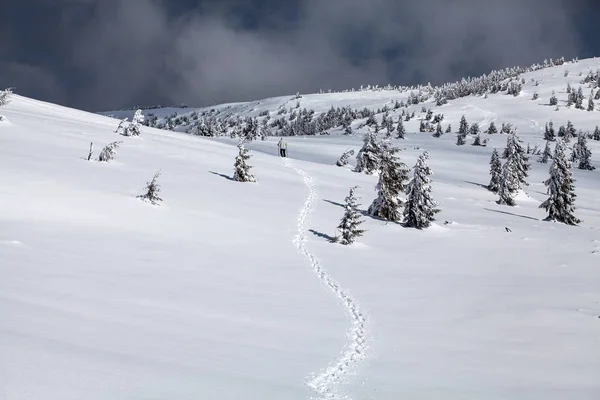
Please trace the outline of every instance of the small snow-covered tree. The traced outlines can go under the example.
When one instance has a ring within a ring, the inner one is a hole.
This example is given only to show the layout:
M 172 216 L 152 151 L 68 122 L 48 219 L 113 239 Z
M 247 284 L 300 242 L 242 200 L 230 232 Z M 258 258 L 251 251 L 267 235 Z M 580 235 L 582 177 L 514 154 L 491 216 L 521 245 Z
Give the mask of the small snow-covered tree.
M 407 196 L 403 212 L 404 226 L 419 229 L 428 228 L 434 220 L 435 214 L 439 212 L 438 205 L 431 197 L 431 178 L 432 172 L 427 163 L 429 155 L 426 150 L 418 159 L 413 171 L 413 177 L 406 187 L 406 194 Z
M 544 139 L 547 141 L 554 141 L 556 138 L 556 134 L 553 126 L 553 122 L 551 121 L 545 125 L 544 135 Z
M 126 119 L 123 120 L 117 129 L 122 131 L 121 134 L 125 136 L 140 136 L 141 132 L 140 128 L 145 118 L 142 113 L 142 109 L 138 109 L 134 114 L 131 122 L 125 127 L 122 125 L 128 120 Z
M 340 159 L 337 160 L 336 165 L 340 167 L 347 165 L 348 165 L 350 156 L 354 155 L 354 151 L 355 150 L 351 149 L 346 151 L 341 155 Z
M 576 225 L 581 222 L 574 214 L 574 204 L 576 196 L 574 182 L 570 166 L 565 154 L 565 142 L 560 139 L 557 143 L 552 164 L 549 170 L 550 178 L 544 182 L 548 189 L 549 198 L 540 205 L 540 208 L 544 208 L 548 213 L 546 220 L 561 222 L 570 225 Z
M 404 139 L 405 137 L 405 128 L 401 118 L 400 118 L 397 125 L 396 129 L 397 133 L 396 138 L 399 139 Z
M 495 147 L 490 160 L 490 172 L 491 178 L 489 183 L 487 187 L 491 192 L 497 193 L 500 187 L 501 178 L 502 174 L 502 164 L 500 160 L 499 153 Z
M 394 222 L 399 222 L 402 216 L 400 210 L 402 206 L 402 201 L 399 195 L 405 191 L 409 170 L 405 163 L 400 162 L 396 154 L 400 150 L 387 141 L 381 146 L 381 170 L 378 182 L 376 188 L 378 194 L 377 198 L 373 201 L 368 210 L 369 215 L 376 216 Z
M 115 159 L 114 158 L 116 154 L 116 150 L 118 147 L 122 142 L 120 141 L 115 141 L 105 146 L 99 155 L 98 160 L 98 161 L 103 162 L 107 162 L 113 159 Z
M 450 133 L 452 132 L 451 128 L 451 124 L 448 124 L 447 128 L 446 129 L 445 133 Z
M 368 132 L 364 137 L 364 141 L 363 146 L 358 153 L 356 157 L 356 164 L 354 172 L 363 172 L 367 174 L 373 174 L 378 168 L 379 170 L 381 146 L 377 139 L 376 135 L 372 132 Z
M 468 134 L 459 132 L 458 134 L 457 132 L 457 138 L 456 145 L 460 146 L 466 144 L 466 139 L 467 135 Z
M 440 121 L 437 124 L 435 133 L 432 135 L 435 137 L 441 137 L 443 133 L 443 132 Z
M 465 115 L 462 115 L 459 126 L 459 132 L 457 133 L 466 135 L 468 132 L 468 128 L 469 128 Z
M 591 155 L 592 155 L 591 151 L 587 145 L 587 137 L 583 134 L 579 134 L 578 141 L 576 145 L 577 159 L 579 160 L 578 169 L 587 170 L 593 170 L 596 168 L 591 165 Z
M 344 245 L 349 245 L 354 243 L 355 239 L 363 235 L 363 233 L 366 231 L 358 228 L 364 222 L 361 218 L 361 214 L 358 208 L 359 204 L 357 202 L 358 200 L 355 194 L 355 190 L 359 187 L 355 186 L 350 189 L 348 196 L 345 199 L 345 212 L 337 228 L 340 232 L 340 237 L 336 237 L 336 241 Z
M 480 134 L 477 134 L 475 138 L 474 137 L 474 142 L 471 144 L 474 146 L 481 146 L 485 147 L 487 144 L 487 139 L 486 139 L 482 141 L 481 138 Z
M 234 171 L 233 180 L 240 182 L 255 182 L 256 178 L 251 174 L 250 169 L 253 168 L 246 163 L 250 158 L 249 151 L 244 145 L 246 140 L 240 140 L 238 146 L 239 152 L 235 159 L 234 166 Z
M 558 104 L 558 100 L 556 96 L 554 91 L 552 91 L 552 94 L 549 101 L 549 105 L 552 106 L 557 106 Z
M 599 141 L 600 141 L 600 129 L 598 125 L 596 125 L 595 129 L 592 136 L 594 140 Z
M 593 88 L 588 99 L 587 111 L 594 111 L 595 107 L 595 105 L 593 99 Z
M 469 130 L 469 134 L 472 135 L 478 135 L 480 134 L 480 130 L 479 125 L 478 123 L 474 123 L 470 126 Z
M 552 157 L 552 155 L 550 147 L 550 141 L 547 141 L 542 156 L 539 161 L 539 162 L 543 163 L 547 163 L 549 159 L 553 158 Z
M 491 134 L 496 134 L 498 132 L 494 122 L 492 121 L 489 126 L 487 130 L 486 129 L 486 133 Z
M 147 182 L 146 191 L 144 194 L 136 196 L 140 198 L 145 201 L 149 202 L 154 205 L 156 205 L 163 200 L 158 195 L 160 191 L 160 185 L 156 182 L 162 171 L 158 171 L 150 182 Z

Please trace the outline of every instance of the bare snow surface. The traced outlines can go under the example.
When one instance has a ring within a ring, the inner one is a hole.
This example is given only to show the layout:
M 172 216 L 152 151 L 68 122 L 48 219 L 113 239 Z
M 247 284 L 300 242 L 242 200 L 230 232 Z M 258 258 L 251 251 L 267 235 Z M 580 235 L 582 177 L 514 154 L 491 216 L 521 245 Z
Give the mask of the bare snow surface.
M 600 171 L 574 170 L 577 192 L 576 215 L 584 221 L 577 228 L 544 221 L 545 211 L 537 207 L 546 197 L 544 184 L 550 166 L 532 161 L 533 171 L 516 207 L 497 206 L 496 197 L 481 186 L 489 183 L 488 164 L 493 147 L 504 148 L 506 135 L 491 135 L 488 147 L 455 146 L 455 133 L 436 139 L 429 133 L 416 133 L 417 119 L 407 123 L 407 138 L 399 142 L 401 159 L 411 167 L 424 149 L 430 150 L 434 197 L 443 208 L 434 227 L 420 231 L 366 217 L 366 234 L 349 248 L 327 242 L 343 213 L 342 203 L 349 187 L 358 184 L 364 211 L 375 197 L 376 178 L 333 165 L 344 150 L 361 148 L 362 135 L 289 138 L 289 160 L 276 157 L 276 138 L 250 144 L 256 184 L 232 182 L 235 141 L 228 139 L 210 139 L 143 127 L 141 137 L 122 137 L 114 133 L 118 120 L 16 96 L 0 112 L 5 118 L 0 127 L 0 398 L 9 400 L 286 399 L 600 399 Z M 578 72 L 600 67 L 596 59 L 524 74 L 527 81 L 519 98 L 502 94 L 462 98 L 432 110 L 443 113 L 455 132 L 462 113 L 470 123 L 514 123 L 525 143 L 543 145 L 542 126 L 552 118 L 556 129 L 570 119 L 577 129 L 592 130 L 600 121 L 600 112 L 545 106 L 553 89 L 563 104 L 566 81 L 578 87 Z M 405 95 L 387 91 L 303 96 L 301 106 L 325 112 L 330 106 L 379 107 Z M 160 168 L 163 203 L 155 207 L 136 198 Z M 91 140 L 97 155 L 105 144 L 122 139 L 115 160 L 107 163 L 86 160 Z M 593 164 L 600 168 L 600 142 L 589 141 Z M 275 109 L 290 96 L 258 102 Z M 236 103 L 241 116 L 250 112 L 246 103 Z M 529 83 L 531 76 L 541 81 L 538 88 Z M 541 98 L 530 100 L 535 89 Z

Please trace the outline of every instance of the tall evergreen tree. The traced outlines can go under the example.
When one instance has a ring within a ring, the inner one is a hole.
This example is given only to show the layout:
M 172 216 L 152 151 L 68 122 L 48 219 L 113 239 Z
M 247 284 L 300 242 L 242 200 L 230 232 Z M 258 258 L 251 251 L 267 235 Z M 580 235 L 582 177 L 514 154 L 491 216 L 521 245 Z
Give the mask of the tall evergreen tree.
M 354 172 L 363 172 L 367 174 L 372 174 L 379 168 L 380 162 L 381 145 L 378 141 L 375 133 L 369 131 L 364 137 L 364 141 L 363 146 L 356 156 L 356 164 Z
M 257 180 L 250 171 L 252 167 L 247 164 L 247 162 L 250 158 L 249 151 L 244 145 L 245 141 L 241 140 L 238 145 L 239 152 L 235 159 L 233 180 L 240 182 L 254 182 Z
M 531 168 L 525 149 L 523 148 L 522 141 L 519 137 L 516 131 L 507 137 L 507 146 L 504 150 L 503 154 L 503 158 L 507 159 L 511 157 L 515 159 L 515 172 L 520 186 L 521 185 L 527 185 L 527 181 L 528 173 Z
M 436 213 L 440 212 L 438 205 L 431 197 L 431 178 L 432 172 L 426 161 L 429 156 L 426 150 L 418 159 L 413 171 L 413 178 L 408 184 L 406 190 L 407 197 L 403 212 L 404 222 L 404 226 L 420 229 L 426 228 L 430 226 Z
M 593 88 L 588 99 L 587 111 L 594 111 L 595 107 L 595 105 L 593 99 Z
M 498 204 L 505 205 L 514 206 L 515 204 L 514 196 L 518 191 L 520 187 L 517 173 L 518 165 L 517 161 L 515 157 L 508 157 L 503 166 L 502 167 L 502 172 L 500 182 L 500 186 L 498 190 L 499 197 Z
M 397 134 L 396 138 L 399 139 L 404 139 L 405 137 L 405 128 L 401 117 L 398 121 L 397 127 L 396 128 Z
M 386 140 L 381 147 L 381 171 L 376 188 L 379 196 L 373 201 L 368 210 L 369 215 L 376 216 L 394 222 L 399 222 L 402 216 L 400 210 L 403 204 L 399 195 L 405 191 L 409 170 L 405 164 L 400 162 L 396 154 L 399 150 Z
M 544 138 L 547 141 L 554 141 L 556 138 L 556 134 L 553 126 L 553 122 L 551 121 L 545 125 Z
M 497 193 L 499 189 L 502 175 L 502 164 L 500 160 L 499 153 L 495 147 L 490 160 L 490 172 L 491 178 L 487 188 L 494 193 Z
M 574 103 L 575 101 L 575 107 L 578 109 L 583 109 L 583 101 L 584 97 L 583 92 L 581 86 L 580 86 L 575 96 Z
M 357 198 L 355 195 L 355 191 L 359 186 L 355 186 L 350 189 L 348 196 L 345 199 L 345 212 L 342 219 L 337 227 L 340 232 L 341 237 L 337 238 L 338 242 L 344 245 L 352 244 L 358 236 L 359 238 L 366 231 L 358 228 L 364 222 L 361 218 L 361 214 L 358 209 Z
M 548 141 L 547 140 L 545 148 L 543 152 L 542 156 L 539 161 L 542 163 L 547 163 L 548 161 L 548 160 L 552 158 L 552 155 L 550 147 L 550 142 Z
M 465 115 L 462 115 L 459 126 L 459 130 L 458 133 L 461 134 L 467 135 L 469 126 L 468 125 Z
M 443 132 L 440 121 L 437 124 L 435 133 L 433 135 L 434 137 L 438 137 L 438 138 L 442 136 Z
M 565 154 L 565 144 L 562 140 L 558 140 L 556 147 L 553 162 L 550 168 L 550 177 L 545 183 L 548 189 L 549 198 L 540 205 L 540 208 L 544 208 L 548 213 L 546 220 L 561 222 L 570 225 L 576 225 L 581 222 L 574 214 L 574 204 L 576 196 L 574 182 L 568 161 Z
M 593 170 L 596 168 L 591 165 L 591 156 L 592 154 L 590 150 L 587 145 L 587 139 L 585 135 L 581 133 L 578 138 L 578 143 L 576 144 L 577 154 L 577 159 L 579 160 L 578 169 L 587 170 Z

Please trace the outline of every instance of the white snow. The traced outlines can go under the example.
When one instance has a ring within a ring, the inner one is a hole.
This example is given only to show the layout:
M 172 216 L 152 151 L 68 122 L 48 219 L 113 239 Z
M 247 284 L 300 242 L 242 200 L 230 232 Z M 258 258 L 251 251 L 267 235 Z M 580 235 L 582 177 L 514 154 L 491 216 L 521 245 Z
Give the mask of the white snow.
M 504 148 L 506 135 L 491 135 L 488 147 L 455 146 L 455 133 L 436 139 L 429 133 L 417 133 L 418 119 L 406 123 L 406 139 L 398 142 L 401 160 L 411 167 L 426 148 L 429 152 L 434 198 L 442 208 L 433 227 L 419 231 L 365 216 L 365 235 L 348 247 L 327 242 L 343 214 L 343 201 L 350 186 L 357 185 L 363 211 L 374 198 L 377 178 L 334 166 L 342 151 L 362 146 L 362 135 L 288 138 L 288 161 L 277 157 L 276 137 L 250 144 L 256 184 L 231 181 L 236 150 L 234 139 L 211 139 L 142 127 L 141 137 L 122 137 L 113 132 L 120 121 L 14 95 L 0 111 L 10 123 L 0 123 L 0 398 L 9 400 L 254 399 L 446 399 L 598 399 L 600 388 L 600 171 L 573 170 L 577 188 L 576 215 L 584 221 L 577 228 L 544 221 L 545 211 L 537 207 L 546 197 L 544 184 L 549 166 L 532 159 L 533 171 L 516 207 L 496 205 L 496 196 L 481 186 L 488 184 L 488 163 L 493 147 Z M 567 80 L 576 88 L 582 74 L 600 67 L 600 60 L 593 59 L 530 73 L 519 98 L 502 94 L 458 99 L 432 110 L 443 113 L 455 132 L 462 113 L 470 123 L 515 123 L 524 142 L 543 147 L 541 128 L 552 118 L 555 128 L 571 119 L 576 129 L 591 130 L 600 122 L 600 113 L 544 105 L 554 89 L 562 104 Z M 331 106 L 380 107 L 407 94 L 367 92 L 302 95 L 301 106 L 325 112 Z M 242 116 L 296 102 L 291 95 L 256 102 L 231 104 L 230 109 Z M 107 163 L 86 160 L 91 141 L 97 151 L 114 140 L 123 140 L 115 159 Z M 136 198 L 159 169 L 162 204 L 155 207 Z M 589 140 L 593 164 L 600 168 L 600 142 Z M 541 81 L 537 88 L 530 83 L 531 76 Z M 531 101 L 534 89 L 541 97 Z

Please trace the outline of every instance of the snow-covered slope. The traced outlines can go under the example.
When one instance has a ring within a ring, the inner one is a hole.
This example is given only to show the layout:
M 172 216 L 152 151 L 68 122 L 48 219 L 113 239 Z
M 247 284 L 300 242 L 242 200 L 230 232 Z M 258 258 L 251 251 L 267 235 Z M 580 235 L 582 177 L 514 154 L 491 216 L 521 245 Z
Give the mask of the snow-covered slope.
M 534 162 L 528 186 L 515 207 L 496 205 L 496 196 L 481 186 L 488 183 L 488 163 L 492 149 L 506 144 L 506 135 L 491 135 L 488 147 L 456 146 L 454 133 L 436 139 L 429 133 L 414 133 L 417 121 L 408 122 L 406 140 L 396 140 L 402 161 L 412 166 L 423 150 L 428 149 L 433 173 L 433 195 L 443 208 L 434 227 L 419 231 L 365 216 L 365 235 L 352 247 L 328 243 L 343 213 L 342 204 L 350 186 L 357 185 L 363 211 L 374 198 L 376 178 L 333 165 L 343 150 L 361 147 L 361 135 L 289 138 L 289 160 L 277 158 L 275 137 L 250 144 L 256 184 L 231 181 L 236 150 L 234 139 L 206 138 L 144 127 L 140 137 L 118 136 L 114 119 L 15 96 L 0 111 L 0 205 L 0 397 L 4 399 L 303 399 L 311 397 L 365 399 L 597 399 L 600 395 L 600 207 L 600 172 L 574 170 L 577 190 L 576 213 L 583 221 L 577 228 L 544 221 L 545 211 L 537 207 L 544 199 L 548 165 Z M 518 123 L 524 142 L 542 143 L 539 127 L 552 118 L 557 126 L 571 120 L 576 128 L 591 129 L 599 122 L 600 112 L 541 106 L 553 89 L 563 101 L 564 67 L 576 81 L 577 69 L 595 68 L 596 60 L 583 60 L 576 64 L 537 71 L 539 102 L 532 101 L 527 84 L 518 98 L 502 94 L 458 99 L 438 108 L 455 127 L 464 112 L 468 119 Z M 322 109 L 351 102 L 356 109 L 396 100 L 390 92 L 305 95 L 300 101 L 316 109 L 319 96 L 323 96 Z M 155 207 L 136 198 L 159 169 L 163 203 Z M 116 159 L 108 163 L 86 160 L 90 141 L 96 149 L 122 139 Z M 598 142 L 590 141 L 595 166 L 600 162 Z M 275 108 L 287 98 L 266 100 Z
M 589 73 L 595 73 L 600 70 L 600 58 L 580 60 L 521 74 L 514 78 L 515 82 L 522 83 L 522 90 L 518 96 L 507 95 L 506 91 L 479 96 L 462 97 L 437 107 L 434 98 L 404 108 L 409 113 L 415 112 L 417 116 L 404 124 L 408 131 L 418 131 L 423 108 L 431 109 L 434 114 L 444 114 L 442 124 L 445 129 L 449 123 L 456 133 L 462 115 L 466 116 L 469 123 L 478 123 L 484 131 L 493 121 L 500 129 L 501 123 L 513 124 L 522 133 L 542 133 L 546 122 L 552 121 L 556 127 L 567 124 L 568 120 L 576 122 L 575 127 L 584 131 L 592 131 L 600 122 L 597 112 L 591 112 L 567 106 L 567 85 L 571 86 L 575 91 L 581 86 L 585 97 L 584 108 L 587 108 L 587 99 L 590 93 L 589 83 L 581 83 Z M 269 115 L 269 123 L 281 117 L 288 118 L 293 111 L 313 110 L 316 117 L 332 108 L 349 107 L 354 110 L 370 109 L 376 112 L 388 107 L 392 118 L 396 120 L 402 109 L 394 109 L 395 102 L 407 102 L 410 96 L 418 94 L 418 87 L 408 89 L 401 86 L 400 90 L 389 88 L 375 88 L 353 91 L 282 96 L 249 102 L 231 103 L 200 108 L 182 108 L 170 107 L 143 110 L 145 115 L 156 115 L 158 125 L 163 126 L 170 117 L 175 131 L 190 131 L 197 122 L 210 117 L 232 120 L 257 117 L 259 121 Z M 133 110 L 104 112 L 100 114 L 119 118 L 131 118 Z M 549 105 L 549 100 L 554 92 L 559 102 L 559 108 Z M 365 118 L 355 120 L 351 127 L 356 128 L 365 122 Z M 342 128 L 328 129 L 328 133 L 340 133 Z M 600 112 L 600 100 L 595 100 L 595 110 Z M 436 89 L 424 85 L 422 91 Z M 197 120 L 190 119 L 195 113 L 199 116 Z M 534 92 L 540 97 L 533 100 Z M 381 112 L 376 115 L 381 120 Z

